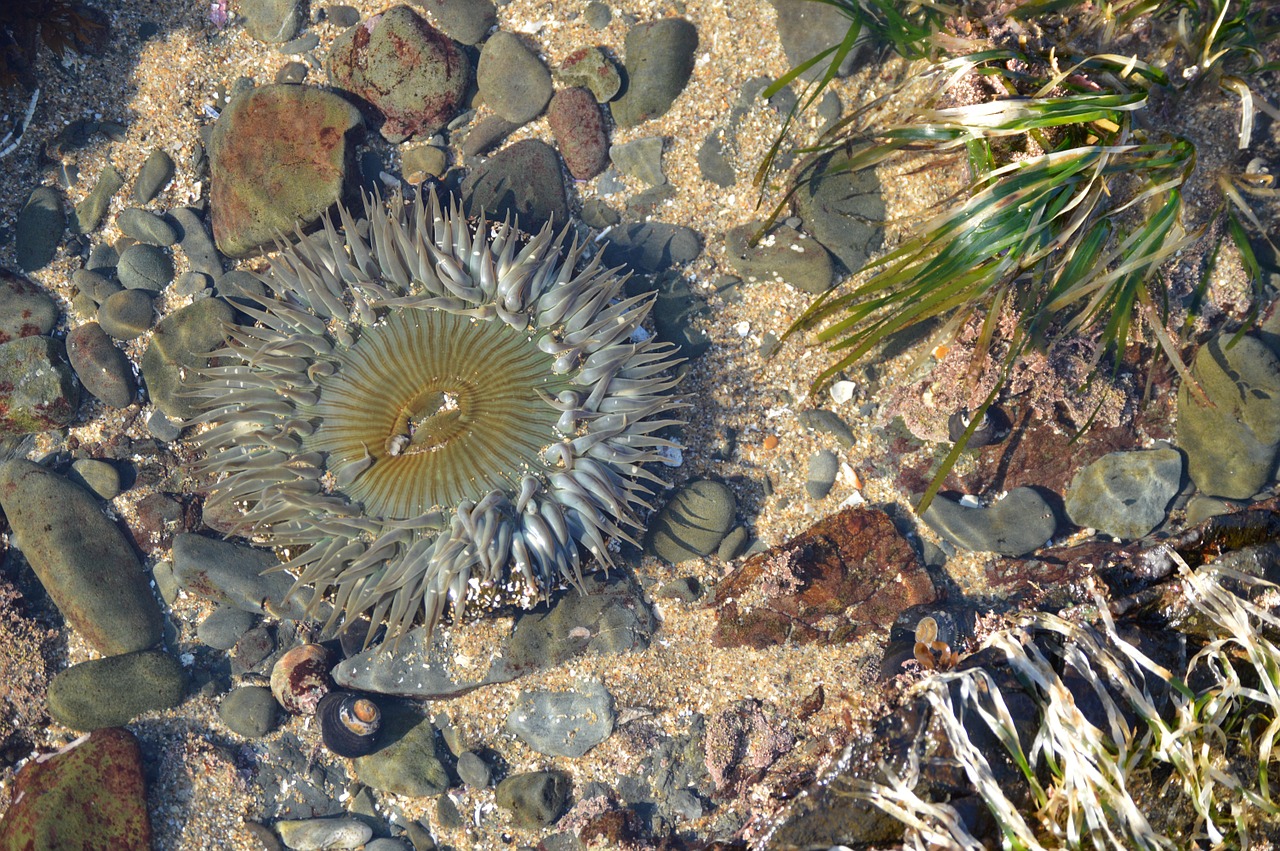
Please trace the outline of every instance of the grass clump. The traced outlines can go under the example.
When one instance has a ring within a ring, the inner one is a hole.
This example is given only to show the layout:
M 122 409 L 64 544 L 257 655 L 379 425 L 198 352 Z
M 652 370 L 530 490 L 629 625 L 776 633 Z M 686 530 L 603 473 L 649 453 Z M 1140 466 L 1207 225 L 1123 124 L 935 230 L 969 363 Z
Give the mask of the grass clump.
M 815 380 L 816 387 L 867 356 L 890 336 L 928 323 L 947 341 L 972 322 L 978 325 L 972 371 L 974 379 L 998 347 L 1005 373 L 1022 353 L 1078 334 L 1095 341 L 1098 361 L 1120 362 L 1140 323 L 1185 378 L 1175 318 L 1188 319 L 1205 296 L 1211 262 L 1203 264 L 1184 293 L 1170 287 L 1173 262 L 1180 254 L 1214 257 L 1224 241 L 1234 243 L 1253 282 L 1256 312 L 1260 280 L 1249 234 L 1265 232 L 1246 196 L 1274 194 L 1270 176 L 1247 164 L 1259 114 L 1280 117 L 1260 92 L 1279 65 L 1265 58 L 1266 40 L 1280 31 L 1280 9 L 1243 0 L 1132 0 L 1099 5 L 1079 0 L 1035 0 L 1006 6 L 997 14 L 944 2 L 911 3 L 892 0 L 831 0 L 851 17 L 843 43 L 787 74 L 774 87 L 784 86 L 819 60 L 832 63 L 801 104 L 809 104 L 834 77 L 835 69 L 864 29 L 913 62 L 907 82 L 844 118 L 806 152 L 844 151 L 843 170 L 869 169 L 907 155 L 922 163 L 963 159 L 969 174 L 967 188 L 885 254 L 864 266 L 858 284 L 820 296 L 788 331 L 813 330 L 836 358 Z M 973 430 L 959 441 L 922 503 L 922 511 Z M 1007 311 L 1019 317 L 1012 334 L 1001 340 L 998 328 Z M 998 385 L 970 421 L 978 423 L 1001 389 Z M 758 183 L 767 180 L 777 146 L 757 173 Z

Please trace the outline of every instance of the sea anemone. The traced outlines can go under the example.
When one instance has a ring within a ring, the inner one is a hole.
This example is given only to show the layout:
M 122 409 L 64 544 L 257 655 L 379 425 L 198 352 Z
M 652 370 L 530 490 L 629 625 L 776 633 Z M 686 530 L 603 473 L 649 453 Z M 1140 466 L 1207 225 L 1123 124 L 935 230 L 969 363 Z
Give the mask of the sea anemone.
M 312 587 L 311 614 L 332 603 L 325 630 L 365 614 L 397 638 L 419 620 L 432 630 L 448 609 L 456 624 L 468 607 L 529 606 L 566 584 L 581 586 L 584 565 L 614 566 L 613 540 L 632 541 L 653 491 L 643 483 L 666 484 L 644 467 L 674 445 L 658 432 L 678 421 L 674 346 L 654 340 L 641 326 L 652 305 L 651 295 L 625 296 L 626 277 L 600 268 L 598 255 L 576 271 L 586 246 L 546 227 L 529 239 L 508 223 L 469 223 L 456 207 L 420 192 L 414 200 L 365 198 L 365 218 L 358 223 L 344 207 L 315 233 L 279 250 L 263 280 L 272 293 L 241 309 L 257 323 L 228 327 L 226 342 L 191 386 L 208 429 L 198 436 L 210 507 L 232 503 L 243 515 L 233 531 L 276 549 L 299 588 Z

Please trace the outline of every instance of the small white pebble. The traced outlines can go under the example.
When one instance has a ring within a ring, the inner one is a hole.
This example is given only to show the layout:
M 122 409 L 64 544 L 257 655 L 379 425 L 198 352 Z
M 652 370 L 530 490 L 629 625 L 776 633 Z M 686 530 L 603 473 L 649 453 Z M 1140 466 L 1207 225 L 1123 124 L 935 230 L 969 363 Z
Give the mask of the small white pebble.
M 655 453 L 660 456 L 661 462 L 666 466 L 675 468 L 683 465 L 683 456 L 681 447 L 671 446 L 663 446 L 655 449 Z
M 750 322 L 745 320 L 738 323 L 734 326 L 735 331 L 740 337 L 745 338 L 750 334 L 751 327 Z
M 959 500 L 959 504 L 966 507 L 977 508 L 982 508 L 981 504 L 975 495 L 965 494 Z
M 843 404 L 849 402 L 852 398 L 857 385 L 853 381 L 841 380 L 833 383 L 831 387 L 830 392 L 833 401 L 837 404 Z
M 194 655 L 190 653 L 184 653 L 180 655 L 179 659 L 183 667 L 191 667 L 194 663 Z

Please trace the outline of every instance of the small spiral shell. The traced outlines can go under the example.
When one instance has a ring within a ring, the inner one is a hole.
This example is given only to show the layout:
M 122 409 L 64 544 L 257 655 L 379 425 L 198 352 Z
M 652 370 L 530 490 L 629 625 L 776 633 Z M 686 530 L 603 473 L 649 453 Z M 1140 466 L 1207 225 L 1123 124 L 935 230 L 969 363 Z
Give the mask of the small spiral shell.
M 327 749 L 338 756 L 355 757 L 367 755 L 375 749 L 381 724 L 381 710 L 373 700 L 355 693 L 335 691 L 328 694 L 320 701 L 317 711 L 323 743 Z

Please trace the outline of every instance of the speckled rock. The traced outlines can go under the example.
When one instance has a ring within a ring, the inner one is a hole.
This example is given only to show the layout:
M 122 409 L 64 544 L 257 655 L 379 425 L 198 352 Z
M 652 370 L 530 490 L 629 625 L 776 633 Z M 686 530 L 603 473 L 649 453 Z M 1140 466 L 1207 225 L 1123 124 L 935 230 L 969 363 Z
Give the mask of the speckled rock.
M 41 336 L 19 338 L 0 345 L 0 434 L 25 434 L 63 428 L 74 420 L 80 399 L 80 388 L 67 361 L 65 347 L 63 341 Z
M 457 770 L 460 779 L 470 787 L 474 789 L 486 789 L 492 781 L 492 769 L 486 760 L 474 751 L 465 751 L 458 757 Z
M 482 209 L 489 217 L 500 220 L 508 214 L 519 217 L 519 224 L 526 231 L 535 232 L 549 220 L 556 228 L 568 224 L 569 211 L 560 163 L 552 147 L 536 139 L 525 139 L 503 149 L 472 171 L 463 182 L 462 192 L 468 215 L 478 215 Z
M 6 269 L 0 269 L 0 344 L 19 338 L 47 334 L 54 326 L 59 316 L 58 307 L 50 295 L 38 285 L 21 275 Z
M 40 186 L 34 190 L 18 214 L 14 235 L 14 248 L 17 265 L 21 270 L 30 272 L 43 268 L 53 260 L 66 228 L 66 217 L 61 196 L 56 189 L 48 186 Z
M 577 180 L 587 180 L 602 172 L 608 161 L 608 139 L 602 113 L 594 98 L 586 88 L 576 87 L 561 90 L 554 95 L 548 109 L 548 122 L 569 172 Z
M 480 95 L 486 104 L 501 117 L 516 124 L 524 124 L 540 114 L 552 96 L 552 82 L 550 72 L 534 52 L 515 34 L 505 31 L 497 31 L 485 42 L 480 55 L 476 77 Z
M 128 359 L 113 343 L 97 322 L 90 322 L 69 330 L 66 337 L 67 358 L 85 390 L 110 407 L 119 409 L 127 407 L 135 400 L 137 388 Z
M 257 686 L 242 686 L 231 691 L 222 699 L 218 709 L 219 719 L 233 732 L 248 739 L 257 739 L 266 736 L 277 726 L 279 715 L 279 706 L 268 688 Z
M 222 300 L 202 299 L 169 314 L 157 325 L 142 360 L 141 369 L 151 399 L 166 415 L 179 419 L 189 419 L 199 412 L 192 400 L 183 395 L 185 374 L 208 365 L 208 353 L 221 346 L 224 338 L 223 325 L 231 323 L 234 317 L 232 309 Z
M 398 142 L 415 135 L 429 135 L 443 128 L 460 108 L 472 77 L 471 67 L 466 57 L 455 43 L 406 6 L 397 5 L 343 33 L 333 44 L 326 65 L 332 83 L 367 100 L 385 117 L 380 133 L 390 141 Z
M 1086 466 L 1077 473 L 1065 496 L 1065 507 L 1072 522 L 1083 527 L 1093 528 L 1104 534 L 1130 540 L 1145 536 L 1164 521 L 1169 505 L 1179 490 L 1183 466 L 1181 453 L 1171 449 L 1110 453 Z
M 13 779 L 12 804 L 0 824 L 0 851 L 28 851 L 34 849 L 118 849 L 122 851 L 150 851 L 152 838 L 140 748 L 132 733 L 120 728 L 97 730 L 84 741 L 59 752 L 28 761 Z
M 102 654 L 118 654 L 151 647 L 161 639 L 162 616 L 148 585 L 148 578 L 120 529 L 104 515 L 98 502 L 90 493 L 48 469 L 25 460 L 13 460 L 0 465 L 0 503 L 28 562 L 70 626 Z
M 230 257 L 243 257 L 273 243 L 279 233 L 291 233 L 297 224 L 310 225 L 345 194 L 350 154 L 349 135 L 363 124 L 357 109 L 339 96 L 307 85 L 266 85 L 236 98 L 215 123 L 210 145 L 210 205 L 213 235 L 218 249 Z
M 418 798 L 438 795 L 448 788 L 449 782 L 448 774 L 437 753 L 435 730 L 430 721 L 406 704 L 393 703 L 384 707 L 379 748 L 373 753 L 353 760 L 356 775 L 362 782 L 379 791 Z
M 722 483 L 706 480 L 696 480 L 680 488 L 662 509 L 650 526 L 650 530 L 645 540 L 646 551 L 673 564 L 713 553 L 733 524 L 736 512 L 736 501 L 732 491 Z
M 1212 406 L 1205 405 L 1184 381 L 1179 389 L 1177 415 L 1177 443 L 1186 452 L 1188 476 L 1204 494 L 1231 499 L 1246 499 L 1258 492 L 1274 473 L 1280 442 L 1280 360 L 1266 344 L 1254 336 L 1243 336 L 1228 348 L 1223 338 L 1214 338 L 1197 352 L 1190 370 Z
M 291 820 L 277 821 L 275 827 L 285 844 L 293 851 L 352 851 L 363 847 L 373 836 L 372 828 L 360 820 L 350 817 Z
M 1011 489 L 1004 498 L 986 507 L 969 507 L 941 496 L 935 498 L 921 519 L 941 536 L 962 549 L 981 552 L 994 552 L 1010 556 L 1023 556 L 1045 545 L 1056 531 L 1057 522 L 1053 510 L 1038 492 L 1028 486 Z
M 507 716 L 505 729 L 538 752 L 550 756 L 581 757 L 612 734 L 615 717 L 612 697 L 601 681 L 596 680 L 582 685 L 578 690 L 565 692 L 537 691 L 521 693 Z
M 124 341 L 135 339 L 151 328 L 156 319 L 152 293 L 146 290 L 130 289 L 113 293 L 102 303 L 97 312 L 97 320 L 103 331 L 113 338 Z
M 695 27 L 686 19 L 673 17 L 636 25 L 628 32 L 625 42 L 625 66 L 628 79 L 628 88 L 611 106 L 613 116 L 619 127 L 626 128 L 663 115 L 683 90 L 693 70 L 698 37 Z
M 778 226 L 767 231 L 753 247 L 750 243 L 760 230 L 762 222 L 750 222 L 730 229 L 726 235 L 726 258 L 731 268 L 747 282 L 762 282 L 785 283 L 807 293 L 820 294 L 830 289 L 835 280 L 833 262 L 826 249 L 815 240 L 785 225 Z
M 524 828 L 542 828 L 554 823 L 563 812 L 568 800 L 570 789 L 570 780 L 565 774 L 555 771 L 539 771 L 511 775 L 498 784 L 495 799 L 498 807 L 510 812 L 515 823 Z
M 617 67 L 599 47 L 589 46 L 571 52 L 564 60 L 554 74 L 555 80 L 567 87 L 585 87 L 590 90 L 598 103 L 606 103 L 616 96 L 621 87 L 621 76 Z
M 297 35 L 303 20 L 303 3 L 299 0 L 241 0 L 238 8 L 244 19 L 245 31 L 254 39 L 269 44 L 280 44 L 288 41 Z
M 173 178 L 175 171 L 175 165 L 168 153 L 160 149 L 155 149 L 150 153 L 140 169 L 135 182 L 133 195 L 137 203 L 144 204 L 154 199 Z
M 448 37 L 464 45 L 477 45 L 497 23 L 497 10 L 492 0 L 414 0 L 415 4 L 424 9 L 434 24 Z
M 50 684 L 48 702 L 50 715 L 61 724 L 75 730 L 91 730 L 125 725 L 147 712 L 171 708 L 181 703 L 185 690 L 185 675 L 181 663 L 163 651 L 148 650 L 102 658 L 75 664 L 56 675 Z

